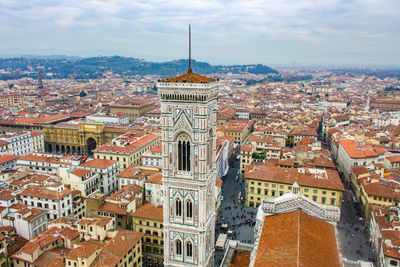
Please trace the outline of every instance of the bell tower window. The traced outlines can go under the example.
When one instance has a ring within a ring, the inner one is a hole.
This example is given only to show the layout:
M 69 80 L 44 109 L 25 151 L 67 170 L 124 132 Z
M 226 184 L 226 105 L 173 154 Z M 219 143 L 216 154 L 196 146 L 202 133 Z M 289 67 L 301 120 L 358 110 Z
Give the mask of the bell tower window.
M 187 134 L 183 133 L 182 133 L 177 137 L 178 163 L 178 170 L 183 171 L 190 171 L 191 169 L 191 162 L 190 158 L 191 152 L 191 142 L 190 138 Z
M 179 239 L 178 240 L 177 239 L 175 243 L 176 245 L 176 255 L 182 255 L 182 243 Z
M 186 256 L 188 257 L 192 257 L 193 253 L 193 247 L 191 242 L 189 240 L 186 244 Z
M 177 198 L 175 201 L 175 212 L 176 216 L 182 216 L 182 203 L 181 199 Z
M 212 167 L 213 158 L 212 160 L 213 153 L 213 133 L 211 128 L 209 132 L 208 149 L 208 158 L 207 160 L 209 168 L 210 170 Z
M 191 200 L 189 200 L 191 199 L 187 200 L 186 205 L 186 214 L 187 218 L 191 219 L 193 216 L 193 205 Z

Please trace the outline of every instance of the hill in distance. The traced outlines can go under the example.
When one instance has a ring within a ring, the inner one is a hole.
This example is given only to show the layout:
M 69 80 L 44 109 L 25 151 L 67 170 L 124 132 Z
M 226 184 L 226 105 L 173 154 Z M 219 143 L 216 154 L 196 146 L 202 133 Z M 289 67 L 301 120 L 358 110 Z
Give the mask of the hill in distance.
M 5 80 L 26 77 L 36 78 L 36 73 L 39 68 L 45 78 L 73 78 L 82 79 L 102 77 L 105 72 L 111 71 L 124 77 L 128 77 L 138 75 L 154 75 L 169 76 L 183 73 L 187 71 L 188 65 L 188 59 L 183 59 L 166 62 L 151 62 L 136 58 L 116 56 L 82 58 L 70 57 L 53 57 L 49 56 L 45 57 L 36 56 L 38 57 L 28 56 L 30 57 L 6 58 L 0 58 L 0 69 L 6 70 L 10 73 L 5 73 L 0 75 L 0 79 Z M 246 65 L 233 65 L 225 66 L 219 65 L 213 66 L 206 62 L 192 60 L 192 67 L 193 71 L 200 74 L 223 73 L 241 73 L 266 74 L 278 74 L 278 71 L 262 64 Z M 51 77 L 45 75 L 47 73 L 52 73 Z

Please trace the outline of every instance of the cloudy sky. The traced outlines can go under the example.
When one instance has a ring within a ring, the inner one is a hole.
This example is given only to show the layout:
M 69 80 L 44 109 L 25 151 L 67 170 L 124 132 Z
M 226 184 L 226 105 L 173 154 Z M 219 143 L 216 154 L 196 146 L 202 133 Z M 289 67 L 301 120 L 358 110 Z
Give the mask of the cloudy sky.
M 187 56 L 187 24 L 192 23 L 192 52 L 195 59 L 207 61 L 213 64 L 231 64 L 262 63 L 271 65 L 284 64 L 387 65 L 400 65 L 400 0 L 199 0 L 46 0 L 0 0 L 0 54 L 63 54 L 81 56 L 114 55 L 132 56 L 149 60 L 162 61 L 183 58 Z

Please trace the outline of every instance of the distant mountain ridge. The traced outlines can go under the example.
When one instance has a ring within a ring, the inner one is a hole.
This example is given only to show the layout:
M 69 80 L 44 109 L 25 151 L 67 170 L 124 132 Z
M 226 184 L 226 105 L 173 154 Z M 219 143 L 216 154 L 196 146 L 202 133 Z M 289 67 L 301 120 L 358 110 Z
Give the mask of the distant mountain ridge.
M 30 57 L 7 58 L 0 58 L 0 68 L 10 73 L 0 73 L 0 79 L 4 80 L 9 79 L 15 79 L 23 77 L 29 77 L 36 78 L 36 72 L 40 69 L 44 78 L 66 78 L 70 77 L 79 79 L 94 78 L 102 77 L 107 72 L 111 72 L 126 77 L 137 75 L 158 75 L 167 76 L 179 74 L 186 72 L 188 67 L 188 59 L 183 59 L 166 62 L 152 62 L 130 57 L 112 56 L 105 56 L 84 58 L 55 56 L 28 56 Z M 231 65 L 227 66 L 219 65 L 213 66 L 206 62 L 192 60 L 192 67 L 193 71 L 200 74 L 221 73 L 243 73 L 266 74 L 278 74 L 278 71 L 262 64 L 246 65 Z

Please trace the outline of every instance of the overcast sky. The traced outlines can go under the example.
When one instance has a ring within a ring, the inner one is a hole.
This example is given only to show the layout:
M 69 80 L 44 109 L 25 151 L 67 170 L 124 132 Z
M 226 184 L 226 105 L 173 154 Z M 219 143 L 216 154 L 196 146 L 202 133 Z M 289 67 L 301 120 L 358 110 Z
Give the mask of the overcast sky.
M 187 57 L 187 24 L 192 23 L 192 52 L 193 58 L 215 64 L 232 64 L 261 63 L 269 65 L 284 64 L 296 64 L 379 65 L 383 64 L 400 65 L 400 0 L 255 0 L 114 0 L 0 0 L 0 54 L 61 54 L 83 56 L 112 55 L 116 54 L 158 61 L 163 61 Z

